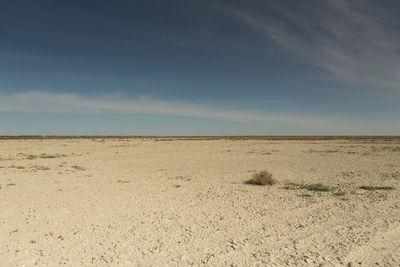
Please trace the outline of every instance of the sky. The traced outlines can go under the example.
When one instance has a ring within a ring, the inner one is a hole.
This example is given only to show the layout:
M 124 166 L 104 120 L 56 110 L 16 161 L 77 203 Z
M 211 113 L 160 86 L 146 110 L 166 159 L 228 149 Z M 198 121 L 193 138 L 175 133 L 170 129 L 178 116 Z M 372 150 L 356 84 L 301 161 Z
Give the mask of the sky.
M 266 1 L 206 0 L 88 1 L 0 0 L 0 135 L 400 135 L 400 16 L 400 2 L 391 0 L 276 0 Z

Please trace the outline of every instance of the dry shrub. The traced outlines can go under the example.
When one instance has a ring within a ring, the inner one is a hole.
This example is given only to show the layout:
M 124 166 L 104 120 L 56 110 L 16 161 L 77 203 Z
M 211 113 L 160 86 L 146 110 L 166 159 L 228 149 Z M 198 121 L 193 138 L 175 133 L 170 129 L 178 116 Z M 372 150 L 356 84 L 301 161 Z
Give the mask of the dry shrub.
M 261 171 L 261 172 L 253 174 L 253 177 L 249 180 L 244 182 L 247 184 L 260 185 L 272 185 L 276 183 L 276 182 L 273 178 L 272 174 L 269 172 L 265 170 Z

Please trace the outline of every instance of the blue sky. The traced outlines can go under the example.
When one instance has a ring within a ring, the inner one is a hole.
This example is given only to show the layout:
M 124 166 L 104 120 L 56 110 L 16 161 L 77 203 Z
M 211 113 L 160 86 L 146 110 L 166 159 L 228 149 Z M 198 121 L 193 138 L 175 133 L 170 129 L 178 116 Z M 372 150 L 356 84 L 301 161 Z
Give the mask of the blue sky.
M 51 134 L 152 135 L 340 135 L 400 135 L 400 33 L 399 4 L 395 1 L 354 0 L 256 1 L 130 1 L 126 0 L 106 1 L 14 1 L 1 0 L 0 5 L 0 135 Z

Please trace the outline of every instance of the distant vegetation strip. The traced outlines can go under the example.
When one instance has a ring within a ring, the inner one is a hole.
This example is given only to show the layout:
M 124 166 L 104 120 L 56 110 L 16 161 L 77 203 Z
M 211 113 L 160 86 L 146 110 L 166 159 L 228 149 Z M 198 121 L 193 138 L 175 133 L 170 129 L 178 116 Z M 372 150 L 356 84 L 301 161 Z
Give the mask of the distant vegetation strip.
M 0 140 L 25 139 L 155 139 L 159 141 L 182 140 L 225 140 L 223 139 L 232 140 L 330 140 L 349 139 L 347 140 L 356 139 L 400 139 L 400 136 L 257 136 L 200 136 L 77 136 L 73 135 L 69 136 L 55 136 L 51 135 L 47 136 L 43 135 L 21 135 L 19 136 L 0 136 Z

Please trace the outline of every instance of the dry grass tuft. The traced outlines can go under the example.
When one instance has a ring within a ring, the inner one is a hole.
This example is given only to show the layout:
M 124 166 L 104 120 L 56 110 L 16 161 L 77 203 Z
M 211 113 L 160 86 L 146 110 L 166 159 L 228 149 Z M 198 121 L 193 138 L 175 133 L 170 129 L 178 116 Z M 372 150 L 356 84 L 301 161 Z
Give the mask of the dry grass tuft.
M 265 170 L 261 171 L 261 172 L 253 174 L 253 176 L 250 180 L 246 181 L 245 180 L 245 184 L 262 185 L 272 185 L 276 183 L 276 182 L 273 178 L 272 174 L 269 172 Z

